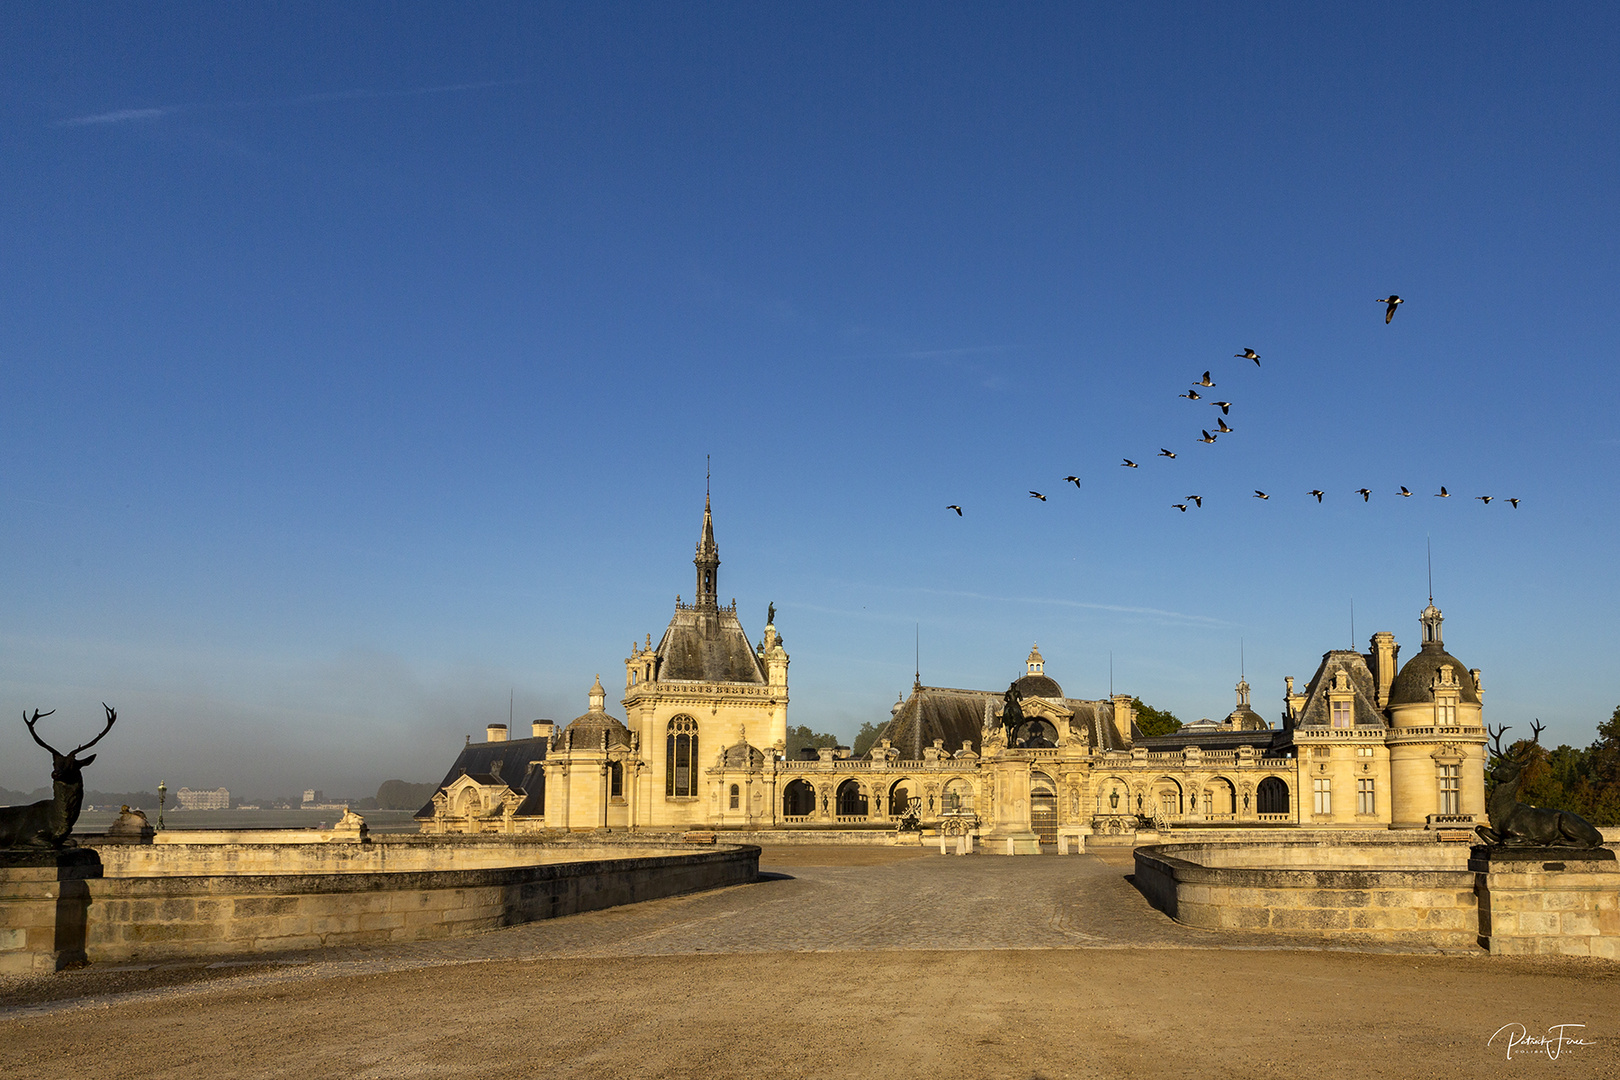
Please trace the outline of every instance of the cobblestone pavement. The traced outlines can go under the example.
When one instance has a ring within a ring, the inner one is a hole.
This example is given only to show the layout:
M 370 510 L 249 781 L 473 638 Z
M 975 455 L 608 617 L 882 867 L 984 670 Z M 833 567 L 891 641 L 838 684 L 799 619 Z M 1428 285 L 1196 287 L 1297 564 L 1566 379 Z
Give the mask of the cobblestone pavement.
M 1092 949 L 1237 949 L 1339 951 L 1314 939 L 1214 932 L 1182 926 L 1152 908 L 1127 879 L 1131 862 L 1085 855 L 1029 857 L 949 856 L 904 850 L 767 849 L 757 883 L 635 904 L 438 941 L 334 948 L 282 957 L 101 966 L 50 977 L 35 990 L 16 984 L 0 995 L 0 1016 L 48 1013 L 76 1005 L 210 991 L 227 982 L 238 987 L 480 962 L 782 953 Z

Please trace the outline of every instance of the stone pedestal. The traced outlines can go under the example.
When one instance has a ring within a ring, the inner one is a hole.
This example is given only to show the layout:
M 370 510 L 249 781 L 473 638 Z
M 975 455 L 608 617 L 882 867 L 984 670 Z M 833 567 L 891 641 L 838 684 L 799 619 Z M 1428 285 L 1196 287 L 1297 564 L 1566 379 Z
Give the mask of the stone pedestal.
M 1480 944 L 1494 954 L 1590 955 L 1620 960 L 1620 864 L 1608 849 L 1504 848 L 1475 845 L 1467 868 L 1475 873 Z
M 95 851 L 84 847 L 59 850 L 0 850 L 0 974 L 25 974 L 58 971 L 70 964 L 86 962 L 85 947 L 89 894 L 85 879 L 102 877 L 101 860 Z

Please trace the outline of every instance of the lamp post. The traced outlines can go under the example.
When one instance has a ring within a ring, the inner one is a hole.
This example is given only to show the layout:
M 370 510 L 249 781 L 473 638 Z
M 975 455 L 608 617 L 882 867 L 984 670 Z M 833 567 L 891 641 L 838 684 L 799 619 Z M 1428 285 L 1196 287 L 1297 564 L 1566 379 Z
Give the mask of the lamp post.
M 1120 798 L 1120 791 L 1116 788 L 1111 791 L 1109 798 L 1111 809 L 1117 810 Z
M 163 829 L 163 810 L 166 799 L 167 788 L 165 783 L 161 781 L 158 786 L 159 804 L 159 819 L 157 825 L 158 829 Z

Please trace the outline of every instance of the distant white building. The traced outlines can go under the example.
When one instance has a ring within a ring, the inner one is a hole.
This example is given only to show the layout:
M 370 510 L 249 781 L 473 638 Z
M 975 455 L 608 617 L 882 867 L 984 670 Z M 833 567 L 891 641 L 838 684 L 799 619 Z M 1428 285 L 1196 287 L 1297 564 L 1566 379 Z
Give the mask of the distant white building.
M 230 793 L 226 787 L 210 790 L 180 788 L 175 794 L 181 810 L 209 810 L 230 809 Z
M 322 810 L 327 809 L 346 810 L 348 806 L 346 801 L 328 802 L 323 791 L 316 789 L 305 789 L 300 808 L 306 810 Z

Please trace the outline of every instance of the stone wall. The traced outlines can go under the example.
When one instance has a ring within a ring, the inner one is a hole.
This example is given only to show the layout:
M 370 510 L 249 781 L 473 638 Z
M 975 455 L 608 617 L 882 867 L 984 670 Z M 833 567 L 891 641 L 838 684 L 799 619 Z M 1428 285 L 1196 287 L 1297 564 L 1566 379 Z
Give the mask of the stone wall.
M 756 880 L 759 848 L 725 846 L 706 850 L 541 864 L 452 870 L 107 877 L 88 880 L 89 906 L 84 952 L 91 962 L 287 951 L 342 945 L 433 939 Z
M 1136 850 L 1134 882 L 1153 905 L 1188 926 L 1325 937 L 1350 943 L 1406 945 L 1419 948 L 1475 949 L 1479 932 L 1474 873 L 1467 871 L 1468 847 L 1441 844 L 1260 845 L 1165 844 Z

